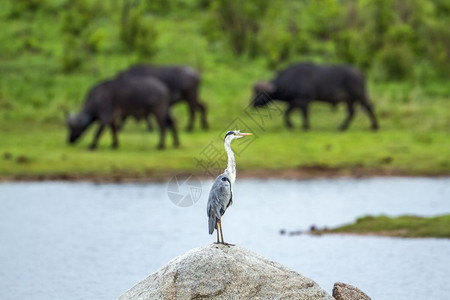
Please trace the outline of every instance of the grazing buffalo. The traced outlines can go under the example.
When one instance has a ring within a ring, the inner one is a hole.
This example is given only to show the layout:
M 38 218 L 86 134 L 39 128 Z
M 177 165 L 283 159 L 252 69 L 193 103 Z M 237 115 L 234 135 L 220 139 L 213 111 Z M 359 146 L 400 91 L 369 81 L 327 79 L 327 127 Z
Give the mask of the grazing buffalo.
M 170 96 L 170 104 L 172 105 L 181 101 L 187 101 L 189 108 L 189 121 L 187 127 L 187 131 L 192 131 L 195 119 L 195 113 L 198 109 L 201 114 L 201 123 L 203 129 L 208 129 L 208 124 L 206 118 L 206 107 L 204 103 L 199 100 L 200 75 L 192 68 L 184 66 L 168 66 L 168 67 L 144 65 L 136 65 L 118 74 L 118 78 L 128 78 L 130 79 L 138 77 L 154 77 L 165 83 L 169 90 Z
M 348 66 L 330 65 L 318 65 L 311 63 L 299 63 L 287 68 L 279 73 L 275 79 L 269 82 L 259 82 L 254 85 L 254 91 L 256 96 L 252 101 L 252 106 L 257 107 L 263 106 L 273 100 L 280 100 L 288 103 L 288 107 L 284 115 L 286 126 L 292 129 L 292 124 L 290 120 L 290 113 L 297 108 L 301 110 L 303 117 L 303 129 L 309 129 L 308 108 L 310 102 L 315 101 L 327 102 L 335 106 L 340 102 L 345 102 L 347 105 L 347 116 L 339 130 L 346 130 L 354 115 L 354 109 L 355 103 L 360 103 L 370 118 L 372 130 L 378 130 L 378 125 L 377 120 L 374 114 L 372 106 L 367 97 L 365 81 L 363 74 L 353 68 Z
M 117 130 L 116 123 L 130 115 L 137 119 L 147 118 L 151 114 L 155 116 L 160 129 L 160 140 L 158 146 L 161 150 L 165 145 L 165 135 L 166 127 L 170 128 L 172 132 L 175 146 L 178 146 L 179 142 L 174 120 L 170 117 L 169 110 L 169 93 L 167 87 L 160 81 L 154 78 L 141 78 L 133 80 L 121 79 L 116 79 L 108 80 L 96 85 L 89 92 L 82 109 L 78 114 L 67 117 L 67 124 L 69 128 L 69 138 L 68 142 L 72 144 L 83 134 L 88 127 L 96 121 L 98 121 L 99 125 L 93 141 L 89 148 L 94 150 L 105 127 L 110 126 L 113 139 L 112 148 L 118 148 Z

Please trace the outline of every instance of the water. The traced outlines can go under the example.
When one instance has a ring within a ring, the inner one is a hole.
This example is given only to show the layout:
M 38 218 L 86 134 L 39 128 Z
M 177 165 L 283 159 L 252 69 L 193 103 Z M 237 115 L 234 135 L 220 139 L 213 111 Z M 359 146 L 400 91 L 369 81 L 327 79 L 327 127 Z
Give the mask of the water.
M 167 198 L 167 185 L 158 183 L 140 184 L 102 184 L 48 182 L 44 183 L 0 183 L 0 299 L 66 299 L 114 299 L 137 282 L 156 270 L 168 261 L 192 248 L 210 244 L 216 237 L 207 235 L 206 200 L 212 182 L 202 182 L 203 193 L 197 205 L 186 208 L 177 207 Z M 330 294 L 334 282 L 342 281 L 359 287 L 374 299 L 447 299 L 450 292 L 450 239 L 408 239 L 381 237 L 335 236 L 288 236 L 279 234 L 280 229 L 293 230 L 306 230 L 313 224 L 317 226 L 334 226 L 355 221 L 357 217 L 368 214 L 400 215 L 405 214 L 436 215 L 450 212 L 450 178 L 376 178 L 372 179 L 340 179 L 297 181 L 275 180 L 238 180 L 235 188 L 234 203 L 223 219 L 224 236 L 226 241 L 232 242 L 279 262 L 314 280 Z

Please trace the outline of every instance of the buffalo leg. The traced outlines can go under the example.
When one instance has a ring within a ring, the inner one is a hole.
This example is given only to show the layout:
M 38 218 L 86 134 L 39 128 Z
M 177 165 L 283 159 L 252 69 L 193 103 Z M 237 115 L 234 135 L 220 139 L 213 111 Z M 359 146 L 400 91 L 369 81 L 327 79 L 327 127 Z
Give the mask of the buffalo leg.
M 150 119 L 150 116 L 149 116 L 146 118 L 145 119 L 147 126 L 147 130 L 151 132 L 153 131 L 153 127 Z
M 115 123 L 111 123 L 110 127 L 111 129 L 112 136 L 113 142 L 111 146 L 114 150 L 115 149 L 118 147 L 117 128 Z
M 284 114 L 285 122 L 286 126 L 289 128 L 293 128 L 293 127 L 292 123 L 290 119 L 290 115 L 294 108 L 292 105 L 289 105 L 289 106 L 285 112 Z
M 370 119 L 371 123 L 371 129 L 375 131 L 379 128 L 377 120 L 375 115 L 373 109 L 372 105 L 369 102 L 365 101 L 361 103 L 362 106 L 368 115 Z
M 171 130 L 173 139 L 174 146 L 177 147 L 179 146 L 179 141 L 178 134 L 175 122 L 173 119 L 169 114 L 167 117 L 167 123 Z
M 159 127 L 160 137 L 159 143 L 157 147 L 159 149 L 164 149 L 165 147 L 165 138 L 166 126 L 166 122 L 165 115 L 164 117 L 161 113 L 155 116 Z
M 97 147 L 98 141 L 104 129 L 105 125 L 102 123 L 100 123 L 98 128 L 95 134 L 94 139 L 92 143 L 89 147 L 89 149 L 93 150 Z
M 116 130 L 119 131 L 121 131 L 123 128 L 127 117 L 125 116 L 126 117 L 122 117 L 118 122 L 116 126 Z
M 195 109 L 195 104 L 188 102 L 189 108 L 189 119 L 188 124 L 186 130 L 186 131 L 191 132 L 193 129 L 195 118 L 195 113 L 196 107 Z
M 353 118 L 355 110 L 354 109 L 354 103 L 352 102 L 348 102 L 347 105 L 347 116 L 342 125 L 338 128 L 342 131 L 346 130 L 348 127 L 350 123 Z
M 336 102 L 332 103 L 331 104 L 333 113 L 334 111 L 335 113 L 338 109 L 338 103 Z
M 300 108 L 302 114 L 303 120 L 303 128 L 304 130 L 308 130 L 310 127 L 309 122 L 308 105 L 301 105 Z
M 198 109 L 200 110 L 201 116 L 201 122 L 202 128 L 206 130 L 207 129 L 209 128 L 206 116 L 206 105 L 203 103 L 199 101 L 198 104 Z

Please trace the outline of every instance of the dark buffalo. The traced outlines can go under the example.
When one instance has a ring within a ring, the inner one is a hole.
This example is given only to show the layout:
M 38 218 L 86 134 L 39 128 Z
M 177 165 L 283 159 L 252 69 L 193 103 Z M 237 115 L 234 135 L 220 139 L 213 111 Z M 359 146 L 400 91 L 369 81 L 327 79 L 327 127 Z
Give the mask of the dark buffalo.
M 168 66 L 164 67 L 160 66 L 140 65 L 136 65 L 118 74 L 119 78 L 152 77 L 157 78 L 167 85 L 170 95 L 170 104 L 172 105 L 181 101 L 187 101 L 189 108 L 189 119 L 187 127 L 187 131 L 192 131 L 195 119 L 195 113 L 198 109 L 201 114 L 201 123 L 203 129 L 208 129 L 208 124 L 206 118 L 206 107 L 204 103 L 199 100 L 200 75 L 192 68 L 184 66 Z
M 329 103 L 335 106 L 340 102 L 345 102 L 347 105 L 347 116 L 339 130 L 346 130 L 354 115 L 354 109 L 355 103 L 360 103 L 368 115 L 371 121 L 371 128 L 376 131 L 378 128 L 377 120 L 374 114 L 372 106 L 367 97 L 365 80 L 363 74 L 357 70 L 348 66 L 332 65 L 324 65 L 320 66 L 312 63 L 298 63 L 280 72 L 275 79 L 269 82 L 259 82 L 254 85 L 254 91 L 257 96 L 253 99 L 252 103 L 254 107 L 264 106 L 269 102 L 273 100 L 280 100 L 288 103 L 288 107 L 285 113 L 285 122 L 287 127 L 292 128 L 292 124 L 290 120 L 290 114 L 296 107 L 301 110 L 303 117 L 303 129 L 309 129 L 308 108 L 309 104 L 313 101 L 320 101 Z
M 96 121 L 100 123 L 92 143 L 89 149 L 95 149 L 99 139 L 105 127 L 110 126 L 113 139 L 112 148 L 118 148 L 117 129 L 117 122 L 129 116 L 139 119 L 147 118 L 151 113 L 155 117 L 160 129 L 160 140 L 158 148 L 164 148 L 165 142 L 165 132 L 167 126 L 171 129 L 173 136 L 175 146 L 179 145 L 177 131 L 174 122 L 169 113 L 169 93 L 167 87 L 160 81 L 154 78 L 139 78 L 134 80 L 120 79 L 116 79 L 108 80 L 96 85 L 89 92 L 82 109 L 78 114 L 67 117 L 67 124 L 69 128 L 69 143 L 74 143 L 85 131 L 88 127 Z

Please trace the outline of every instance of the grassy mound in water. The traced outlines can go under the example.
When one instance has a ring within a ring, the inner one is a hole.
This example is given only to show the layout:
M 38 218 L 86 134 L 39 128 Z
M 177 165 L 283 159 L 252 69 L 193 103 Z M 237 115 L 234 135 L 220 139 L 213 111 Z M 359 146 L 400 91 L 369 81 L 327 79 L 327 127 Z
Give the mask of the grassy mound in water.
M 336 233 L 348 233 L 374 235 L 405 237 L 425 237 L 450 238 L 450 214 L 431 217 L 407 216 L 389 217 L 384 215 L 378 216 L 367 216 L 359 218 L 357 220 L 354 224 L 346 225 L 330 230 L 327 232 Z

